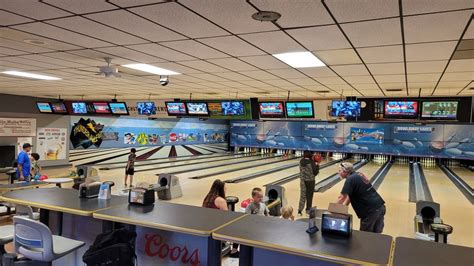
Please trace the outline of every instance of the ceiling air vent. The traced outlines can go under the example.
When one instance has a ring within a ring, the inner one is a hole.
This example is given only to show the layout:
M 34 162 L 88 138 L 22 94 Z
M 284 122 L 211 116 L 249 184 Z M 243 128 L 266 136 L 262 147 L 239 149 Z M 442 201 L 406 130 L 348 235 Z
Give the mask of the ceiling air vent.
M 397 89 L 386 89 L 387 92 L 398 92 L 404 90 L 400 88 Z
M 331 91 L 327 90 L 319 90 L 315 92 L 319 93 L 328 93 Z

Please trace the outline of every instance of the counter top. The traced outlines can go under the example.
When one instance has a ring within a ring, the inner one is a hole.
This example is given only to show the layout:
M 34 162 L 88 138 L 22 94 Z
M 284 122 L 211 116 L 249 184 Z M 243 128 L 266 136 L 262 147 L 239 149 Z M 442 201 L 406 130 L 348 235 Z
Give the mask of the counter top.
M 34 188 L 42 186 L 50 185 L 50 184 L 40 181 L 34 181 L 30 182 L 21 182 L 10 184 L 0 184 L 0 192 L 17 190 L 28 189 Z
M 247 215 L 246 214 L 228 211 L 223 211 L 212 209 L 186 205 L 176 204 L 159 201 L 152 205 L 147 206 L 135 205 L 121 205 L 94 213 L 94 218 L 116 222 L 124 223 L 165 230 L 203 236 L 210 236 L 216 230 L 224 226 Z
M 352 236 L 348 238 L 333 236 L 322 236 L 320 232 L 310 235 L 305 232 L 308 227 L 308 223 L 287 220 L 271 217 L 265 217 L 253 215 L 248 215 L 239 220 L 224 227 L 218 230 L 213 234 L 213 238 L 217 240 L 228 241 L 248 246 L 276 251 L 284 253 L 307 257 L 334 262 L 341 262 L 349 264 L 388 264 L 392 246 L 392 237 L 386 235 L 357 231 L 353 231 Z

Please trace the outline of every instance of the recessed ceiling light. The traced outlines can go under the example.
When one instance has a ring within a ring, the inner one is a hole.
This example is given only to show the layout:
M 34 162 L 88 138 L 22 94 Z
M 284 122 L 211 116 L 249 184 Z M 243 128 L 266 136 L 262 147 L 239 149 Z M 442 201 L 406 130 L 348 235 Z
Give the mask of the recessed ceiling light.
M 45 80 L 61 80 L 61 78 L 60 78 L 49 76 L 38 74 L 31 73 L 18 71 L 3 71 L 5 72 L 1 72 L 1 73 L 9 75 L 17 76 L 21 77 L 25 77 L 29 78 Z
M 44 45 L 47 43 L 43 41 L 38 39 L 24 39 L 23 41 L 26 43 L 37 45 Z
M 162 68 L 146 64 L 127 64 L 125 65 L 121 65 L 124 67 L 146 72 L 159 75 L 177 75 L 182 74 L 177 72 L 176 72 Z
M 325 64 L 313 54 L 310 52 L 289 52 L 291 53 L 287 53 L 273 54 L 273 56 L 294 68 L 301 68 L 320 67 L 325 66 Z

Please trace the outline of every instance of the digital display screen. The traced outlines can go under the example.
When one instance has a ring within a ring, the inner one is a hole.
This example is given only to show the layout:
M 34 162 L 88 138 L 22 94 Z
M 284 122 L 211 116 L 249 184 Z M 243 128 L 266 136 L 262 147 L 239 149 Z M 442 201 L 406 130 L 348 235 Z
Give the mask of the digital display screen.
M 67 110 L 65 104 L 61 102 L 56 102 L 58 103 L 50 103 L 53 113 L 64 114 L 68 113 L 67 112 Z
M 71 102 L 72 112 L 74 114 L 87 114 L 88 112 L 87 108 L 87 104 L 84 102 L 73 102 L 72 104 Z
M 418 102 L 416 101 L 385 101 L 384 106 L 384 117 L 389 117 L 410 118 L 417 118 L 418 112 Z
M 186 104 L 188 111 L 188 115 L 209 115 L 207 103 L 203 102 L 188 102 Z
M 154 102 L 137 102 L 137 111 L 139 115 L 148 115 L 146 116 L 155 115 L 156 113 L 156 107 Z
M 122 115 L 128 115 L 128 110 L 126 104 L 127 103 L 121 102 L 111 102 L 107 104 L 109 104 L 110 110 L 113 113 L 111 114 Z
M 187 114 L 186 110 L 186 106 L 184 102 L 166 102 L 166 106 L 168 114 L 171 115 L 185 115 Z
M 285 113 L 284 114 L 284 109 L 283 102 L 260 102 L 259 105 L 260 112 L 260 116 L 264 118 L 267 117 L 284 117 Z
M 228 116 L 240 116 L 245 114 L 244 109 L 244 103 L 240 101 L 223 101 L 225 102 L 221 102 L 221 107 L 223 115 Z
M 99 114 L 110 114 L 111 112 L 109 106 L 107 102 L 94 102 L 93 105 L 96 113 Z
M 286 102 L 286 109 L 287 117 L 290 118 L 310 118 L 314 117 L 313 104 L 313 102 Z
M 350 230 L 349 227 L 349 223 L 347 219 L 338 218 L 325 216 L 325 218 L 322 223 L 323 230 L 337 231 L 346 233 Z
M 356 101 L 332 101 L 332 108 L 331 115 L 334 116 L 338 117 L 342 116 L 347 117 L 359 117 L 360 115 L 360 102 Z
M 36 104 L 38 109 L 40 113 L 52 113 L 52 109 L 49 103 L 39 102 L 37 103 Z
M 457 115 L 458 103 L 457 101 L 422 101 L 422 107 L 421 118 L 448 119 L 453 119 L 453 120 L 457 119 Z

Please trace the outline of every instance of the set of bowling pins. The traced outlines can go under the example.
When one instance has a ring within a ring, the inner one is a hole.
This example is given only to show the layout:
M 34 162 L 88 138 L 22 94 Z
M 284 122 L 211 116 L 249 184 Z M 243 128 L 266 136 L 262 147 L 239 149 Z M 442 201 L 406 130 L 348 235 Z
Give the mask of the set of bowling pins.
M 277 151 L 277 155 L 283 155 L 288 154 L 287 150 L 282 150 L 278 149 Z
M 304 151 L 296 150 L 295 152 L 295 156 L 303 156 Z
M 332 159 L 333 158 L 335 160 L 339 160 L 344 158 L 345 156 L 345 154 L 343 153 L 333 153 Z
M 446 160 L 445 165 L 449 167 L 458 167 L 460 164 L 460 162 L 456 160 Z
M 409 164 L 410 160 L 408 157 L 399 157 L 395 158 L 395 164 Z
M 374 162 L 378 164 L 382 164 L 386 163 L 389 159 L 389 156 L 387 155 L 374 155 L 373 160 Z
M 359 161 L 365 159 L 367 159 L 369 155 L 361 154 L 354 154 L 353 156 L 354 160 Z
M 434 158 L 420 158 L 420 163 L 425 167 L 435 167 L 436 165 L 436 159 Z
M 268 148 L 262 148 L 260 151 L 261 154 L 268 154 L 272 152 L 272 149 Z

